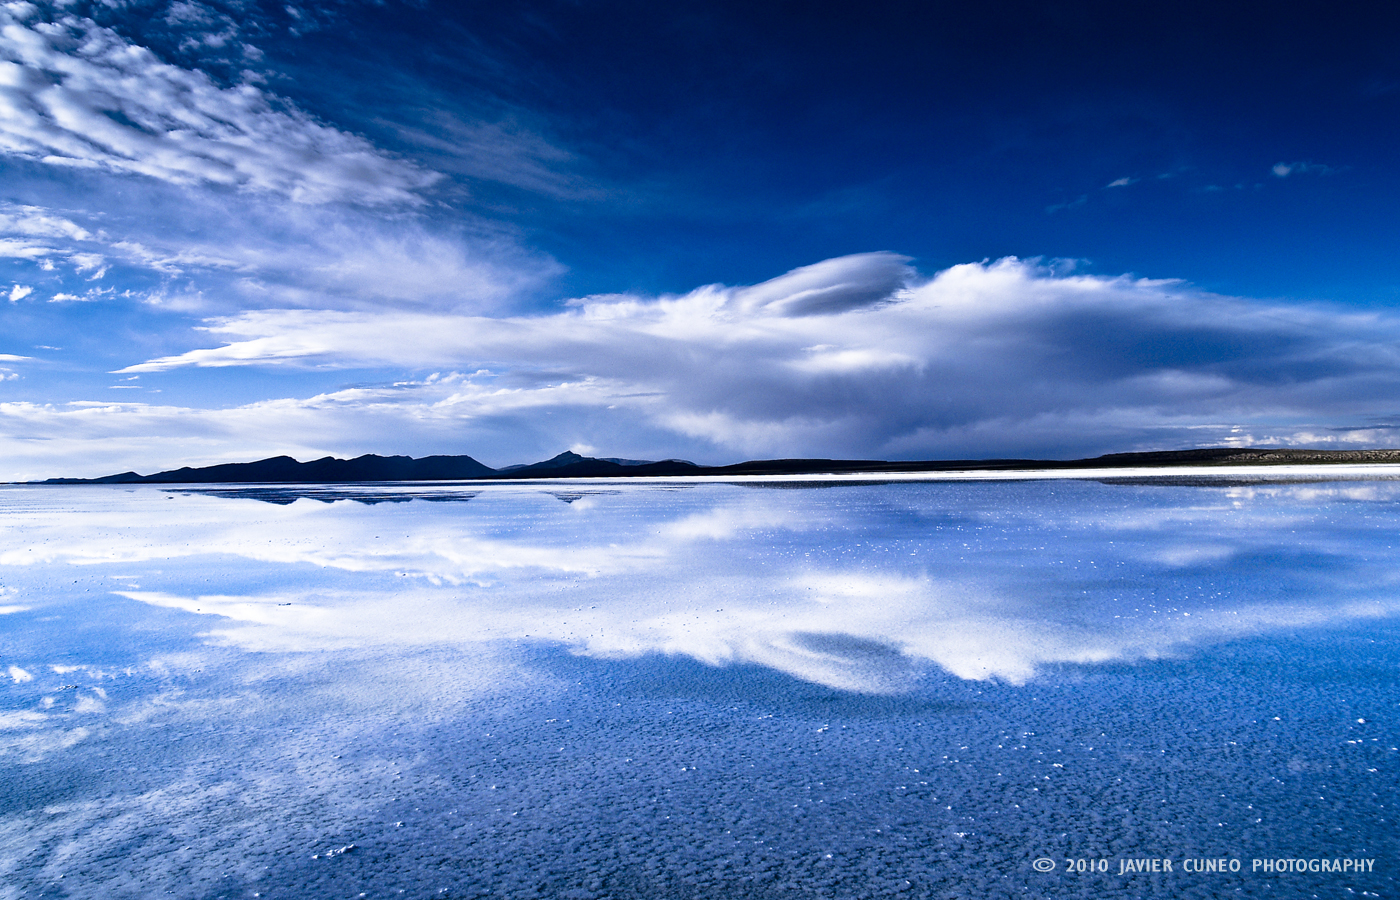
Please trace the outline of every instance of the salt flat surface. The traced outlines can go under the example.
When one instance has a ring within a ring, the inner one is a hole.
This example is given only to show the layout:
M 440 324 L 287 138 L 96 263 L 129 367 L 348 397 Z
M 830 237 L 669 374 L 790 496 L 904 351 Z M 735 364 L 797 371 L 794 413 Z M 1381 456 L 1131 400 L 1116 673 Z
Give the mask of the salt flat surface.
M 1268 482 L 1295 480 L 1386 480 L 1400 477 L 1400 463 L 1350 463 L 1338 464 L 1201 465 L 1095 468 L 972 469 L 939 471 L 810 473 L 788 474 L 739 475 L 649 476 L 626 478 L 520 479 L 517 483 L 552 483 L 561 485 L 587 483 L 651 484 L 674 483 L 810 483 L 814 482 L 853 483 L 941 481 L 998 481 L 1021 480 L 1146 479 L 1166 482 L 1183 479 L 1205 479 L 1240 478 Z
M 1395 895 L 1397 852 L 1400 485 L 1385 467 L 1265 470 L 897 482 L 565 483 L 395 486 L 13 487 L 0 489 L 0 897 L 1158 897 Z M 1374 860 L 1369 871 L 1278 871 L 1278 859 Z M 1172 872 L 1119 872 L 1141 859 L 1173 860 Z M 1181 871 L 1189 859 L 1226 859 L 1224 873 Z

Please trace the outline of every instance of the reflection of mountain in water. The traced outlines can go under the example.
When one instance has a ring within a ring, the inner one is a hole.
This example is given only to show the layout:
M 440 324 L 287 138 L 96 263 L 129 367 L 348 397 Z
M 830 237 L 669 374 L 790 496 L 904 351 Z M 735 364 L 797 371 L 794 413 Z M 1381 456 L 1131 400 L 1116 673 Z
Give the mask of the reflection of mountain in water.
M 383 503 L 404 503 L 413 500 L 422 500 L 432 502 L 465 502 L 478 495 L 476 491 L 437 491 L 433 492 L 405 490 L 385 491 L 358 491 L 338 488 L 294 487 L 257 487 L 253 488 L 182 489 L 169 489 L 169 493 L 193 494 L 232 499 L 248 499 L 281 505 L 289 505 L 300 499 L 309 499 L 327 503 L 346 500 L 368 505 Z
M 327 503 L 345 500 L 367 505 L 386 503 L 405 503 L 415 500 L 431 502 L 465 502 L 477 496 L 480 491 L 422 490 L 405 489 L 375 490 L 327 486 L 259 486 L 255 487 L 181 488 L 167 488 L 167 493 L 192 494 L 229 499 L 249 499 L 280 505 L 289 505 L 302 498 Z M 590 496 L 616 495 L 622 492 L 616 490 L 583 490 L 579 491 L 544 491 L 549 495 L 568 504 Z
M 622 493 L 616 490 L 596 490 L 594 491 L 547 491 L 550 495 L 566 503 L 571 504 L 578 500 L 588 496 L 609 495 L 614 495 Z
M 1400 519 L 1400 480 L 1233 488 L 1106 485 L 1077 479 L 889 484 L 833 490 L 746 491 L 731 484 L 699 483 L 679 494 L 648 484 L 382 485 L 194 485 L 137 491 L 81 490 L 57 505 L 29 490 L 4 492 L 15 513 L 0 517 L 7 579 L 30 572 L 28 557 L 43 553 L 51 566 L 110 566 L 115 597 L 217 619 L 218 641 L 251 649 L 539 643 L 606 660 L 644 655 L 687 656 L 711 666 L 754 665 L 835 690 L 887 695 L 915 689 L 937 668 L 963 679 L 1023 684 L 1050 667 L 1155 659 L 1260 633 L 1376 622 L 1399 615 L 1391 547 Z
M 538 463 L 493 469 L 468 456 L 434 456 L 417 459 L 406 456 L 385 457 L 369 454 L 348 460 L 329 457 L 303 463 L 285 455 L 248 463 L 223 464 L 198 468 L 186 467 L 145 476 L 132 471 L 93 479 L 51 478 L 45 484 L 121 484 L 234 483 L 295 484 L 512 479 L 691 475 L 706 470 L 684 460 L 647 461 L 609 458 L 590 458 L 568 451 Z

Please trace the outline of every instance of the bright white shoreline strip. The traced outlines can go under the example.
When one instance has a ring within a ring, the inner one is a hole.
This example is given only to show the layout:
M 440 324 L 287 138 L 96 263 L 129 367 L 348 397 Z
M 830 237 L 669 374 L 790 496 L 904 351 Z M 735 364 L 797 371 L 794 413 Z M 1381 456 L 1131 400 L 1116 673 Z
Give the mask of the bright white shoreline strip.
M 580 482 L 617 484 L 638 483 L 832 482 L 982 481 L 1126 478 L 1234 477 L 1249 476 L 1268 480 L 1304 477 L 1313 478 L 1400 478 L 1400 463 L 1366 463 L 1362 464 L 1317 464 L 1051 469 L 991 470 L 957 470 L 922 472 L 868 472 L 738 475 L 659 476 L 520 479 L 509 483 L 575 484 Z M 503 482 L 497 478 L 470 482 L 474 485 L 486 485 Z

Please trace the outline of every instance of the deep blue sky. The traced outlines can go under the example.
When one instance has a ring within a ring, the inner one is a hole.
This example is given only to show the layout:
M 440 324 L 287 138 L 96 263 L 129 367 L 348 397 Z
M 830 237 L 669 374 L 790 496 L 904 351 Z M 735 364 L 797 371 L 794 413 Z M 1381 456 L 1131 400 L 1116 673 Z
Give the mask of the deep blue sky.
M 1387 446 L 1400 405 L 1397 245 L 1400 202 L 1400 13 L 1385 5 L 1167 4 L 341 3 L 298 6 L 146 0 L 122 4 L 10 4 L 0 17 L 0 289 L 0 434 L 13 478 L 294 454 L 468 452 L 498 466 L 563 450 L 650 457 L 1067 455 L 1212 443 Z
M 1325 298 L 1368 303 L 1398 299 L 1393 257 L 1397 239 L 1395 149 L 1400 132 L 1400 14 L 1379 4 L 1282 8 L 1263 4 L 760 4 L 479 4 L 476 10 L 369 8 L 349 14 L 350 25 L 272 44 L 271 51 L 291 80 L 286 92 L 317 114 L 372 136 L 382 146 L 450 168 L 395 132 L 406 120 L 444 108 L 465 116 L 507 110 L 579 158 L 569 173 L 601 194 L 562 203 L 532 193 L 481 191 L 480 207 L 526 229 L 534 242 L 571 266 L 566 291 L 683 291 L 706 281 L 752 282 L 812 261 L 855 251 L 892 248 L 930 269 L 1005 255 L 1084 258 L 1096 271 L 1182 278 L 1212 290 L 1260 296 Z M 1280 179 L 1271 168 L 1279 162 L 1306 166 Z

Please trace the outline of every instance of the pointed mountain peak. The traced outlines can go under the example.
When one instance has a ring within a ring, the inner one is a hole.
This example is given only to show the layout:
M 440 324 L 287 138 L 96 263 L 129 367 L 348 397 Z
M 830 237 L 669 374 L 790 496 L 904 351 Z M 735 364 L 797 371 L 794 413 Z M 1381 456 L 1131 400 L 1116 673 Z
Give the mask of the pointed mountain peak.
M 558 468 L 584 462 L 594 461 L 590 458 L 582 456 L 572 451 L 567 450 L 547 460 L 523 466 L 508 468 L 545 469 Z

